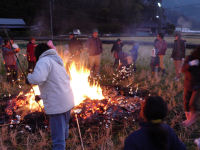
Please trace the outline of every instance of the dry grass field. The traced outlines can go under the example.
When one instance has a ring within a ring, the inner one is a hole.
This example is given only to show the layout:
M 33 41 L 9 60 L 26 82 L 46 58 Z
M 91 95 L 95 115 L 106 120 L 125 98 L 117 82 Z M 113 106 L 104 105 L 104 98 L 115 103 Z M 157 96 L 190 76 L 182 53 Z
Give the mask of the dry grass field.
M 167 101 L 169 110 L 168 116 L 165 121 L 168 124 L 174 129 L 179 137 L 186 145 L 188 150 L 193 150 L 197 149 L 193 141 L 195 138 L 200 137 L 200 123 L 199 121 L 193 125 L 189 128 L 185 128 L 180 124 L 184 119 L 183 102 L 182 98 L 183 92 L 183 76 L 179 82 L 174 81 L 175 73 L 173 63 L 170 59 L 172 49 L 168 49 L 164 61 L 167 73 L 164 77 L 160 76 L 156 79 L 151 76 L 150 65 L 150 61 L 151 51 L 154 46 L 146 46 L 140 45 L 139 52 L 139 56 L 137 62 L 137 72 L 127 79 L 120 81 L 120 85 L 125 87 L 132 82 L 132 86 L 138 85 L 138 87 L 144 89 L 148 89 L 152 93 L 156 93 L 161 96 Z M 121 127 L 120 131 L 116 133 L 111 132 L 116 128 L 112 124 L 109 128 L 97 127 L 90 127 L 83 135 L 83 139 L 85 146 L 85 150 L 119 150 L 123 149 L 124 141 L 127 136 L 132 132 L 138 128 L 138 121 L 132 124 L 128 124 L 124 123 Z M 17 130 L 11 130 L 6 126 L 0 126 L 0 150 L 9 150 L 13 149 L 20 150 L 35 150 L 42 149 L 46 150 L 51 149 L 51 143 L 50 136 L 49 132 L 40 130 L 35 133 L 32 133 L 25 131 L 22 133 Z M 99 82 L 102 84 L 112 84 L 113 73 L 114 71 L 112 66 L 114 61 L 113 57 L 110 52 L 112 45 L 110 44 L 104 44 L 103 47 L 104 51 L 103 52 L 101 64 L 101 75 L 106 77 Z M 1 55 L 0 60 L 0 81 L 1 79 L 0 88 L 0 101 L 4 95 L 8 94 L 13 95 L 17 95 L 21 91 L 27 91 L 29 88 L 21 81 L 21 88 L 19 88 L 19 85 L 8 85 L 5 81 L 5 72 Z M 78 133 L 78 129 L 75 127 L 70 127 L 70 135 L 67 141 L 67 149 L 74 150 L 81 150 L 81 145 Z M 22 50 L 19 58 L 24 70 L 27 68 L 26 58 L 22 55 L 25 54 L 25 41 L 17 41 Z M 123 37 L 122 40 L 150 41 L 154 42 L 154 37 Z M 185 38 L 189 43 L 200 44 L 200 39 Z M 123 50 L 127 52 L 131 49 L 131 45 L 124 45 Z M 173 37 L 167 37 L 166 40 L 168 42 L 173 42 Z M 186 53 L 189 54 L 192 50 L 187 49 Z M 64 43 L 59 42 L 55 45 L 63 45 Z M 82 56 L 86 56 L 85 52 Z M 112 38 L 113 40 L 118 38 Z

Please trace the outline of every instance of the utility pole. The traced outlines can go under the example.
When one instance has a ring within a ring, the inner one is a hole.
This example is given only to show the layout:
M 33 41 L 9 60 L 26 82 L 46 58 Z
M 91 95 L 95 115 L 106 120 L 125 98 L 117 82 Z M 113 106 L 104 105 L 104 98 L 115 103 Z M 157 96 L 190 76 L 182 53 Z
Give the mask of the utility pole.
M 162 0 L 153 0 L 154 14 L 155 21 L 157 25 L 157 32 L 160 32 L 162 29 L 162 21 L 163 17 L 162 8 Z
M 50 10 L 50 22 L 51 36 L 52 41 L 53 39 L 53 33 L 54 35 L 53 30 L 53 6 L 54 0 L 50 0 L 49 2 L 51 3 L 49 4 Z

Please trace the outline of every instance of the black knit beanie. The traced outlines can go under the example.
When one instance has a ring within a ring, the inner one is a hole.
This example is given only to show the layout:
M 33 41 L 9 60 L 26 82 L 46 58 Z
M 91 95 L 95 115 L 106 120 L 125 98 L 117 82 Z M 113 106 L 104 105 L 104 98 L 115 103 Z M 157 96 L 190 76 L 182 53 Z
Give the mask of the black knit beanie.
M 41 54 L 51 48 L 45 43 L 41 43 L 40 45 L 39 43 L 35 49 L 35 55 L 37 62 Z

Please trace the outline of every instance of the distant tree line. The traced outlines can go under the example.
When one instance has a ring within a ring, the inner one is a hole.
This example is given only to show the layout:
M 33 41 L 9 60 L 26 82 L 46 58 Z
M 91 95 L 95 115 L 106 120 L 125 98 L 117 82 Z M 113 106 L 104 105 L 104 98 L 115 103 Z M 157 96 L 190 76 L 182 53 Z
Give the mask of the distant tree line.
M 54 34 L 64 34 L 69 32 L 76 28 L 80 29 L 82 31 L 87 32 L 91 32 L 92 28 L 97 28 L 101 31 L 107 33 L 122 32 L 129 28 L 133 29 L 138 27 L 141 23 L 153 18 L 154 14 L 154 9 L 153 5 L 155 0 L 149 0 L 147 4 L 144 0 L 8 0 L 0 0 L 0 17 L 3 18 L 9 17 L 10 18 L 23 18 L 28 25 L 37 25 L 40 31 L 40 34 L 48 34 L 50 30 L 50 2 L 52 5 L 53 28 Z

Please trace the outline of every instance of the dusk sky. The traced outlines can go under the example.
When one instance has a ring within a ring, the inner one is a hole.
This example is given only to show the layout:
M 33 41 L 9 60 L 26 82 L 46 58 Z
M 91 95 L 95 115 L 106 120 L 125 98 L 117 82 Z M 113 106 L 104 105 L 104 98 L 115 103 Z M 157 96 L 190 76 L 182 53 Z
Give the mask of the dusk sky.
M 194 4 L 199 4 L 198 6 L 200 7 L 200 1 L 198 0 L 163 0 L 163 6 L 166 7 L 171 8 L 175 7 L 179 7 L 193 4 L 196 5 Z
M 186 18 L 190 20 L 191 24 L 194 24 L 194 20 L 195 22 L 199 22 L 197 26 L 196 27 L 200 28 L 200 27 L 198 27 L 200 24 L 199 20 L 196 18 L 199 18 L 200 16 L 200 1 L 198 0 L 163 0 L 163 7 L 166 8 L 166 14 L 170 14 L 172 15 L 166 17 L 173 17 L 173 14 L 175 11 L 180 16 L 182 15 L 186 17 Z M 173 13 L 170 13 L 170 11 L 173 12 Z

